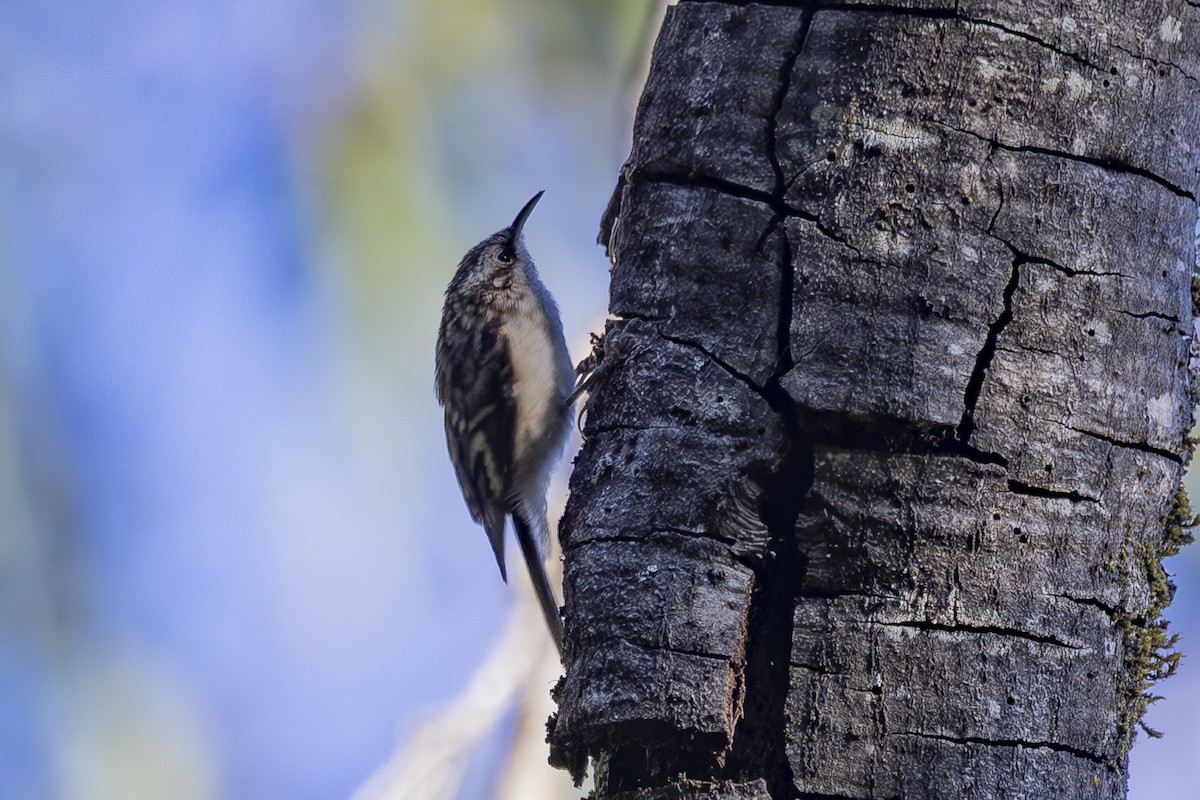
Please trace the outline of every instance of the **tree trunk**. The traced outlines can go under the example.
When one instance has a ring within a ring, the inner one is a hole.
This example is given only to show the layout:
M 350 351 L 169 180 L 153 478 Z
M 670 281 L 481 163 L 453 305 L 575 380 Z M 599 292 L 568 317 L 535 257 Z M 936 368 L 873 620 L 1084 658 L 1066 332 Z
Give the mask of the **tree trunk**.
M 903 5 L 684 2 L 668 11 L 636 118 L 633 148 L 601 231 L 613 263 L 609 322 L 561 533 L 565 557 L 567 668 L 551 730 L 552 759 L 578 774 L 594 758 L 597 798 L 1123 798 L 1128 753 L 1152 680 L 1175 666 L 1161 613 L 1171 595 L 1160 561 L 1184 540 L 1177 491 L 1190 444 L 1193 240 L 1200 141 L 1200 9 L 1182 0 L 1151 4 L 918 0 Z

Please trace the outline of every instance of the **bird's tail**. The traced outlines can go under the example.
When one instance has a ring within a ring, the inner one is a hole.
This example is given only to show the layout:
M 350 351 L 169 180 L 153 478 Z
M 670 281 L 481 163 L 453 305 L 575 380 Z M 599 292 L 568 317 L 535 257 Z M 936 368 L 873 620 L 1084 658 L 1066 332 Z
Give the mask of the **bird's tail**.
M 529 521 L 523 508 L 519 508 L 513 512 L 514 529 L 540 606 L 547 625 L 556 645 L 561 660 L 564 656 L 564 632 L 557 602 L 552 591 L 540 550 L 537 524 Z

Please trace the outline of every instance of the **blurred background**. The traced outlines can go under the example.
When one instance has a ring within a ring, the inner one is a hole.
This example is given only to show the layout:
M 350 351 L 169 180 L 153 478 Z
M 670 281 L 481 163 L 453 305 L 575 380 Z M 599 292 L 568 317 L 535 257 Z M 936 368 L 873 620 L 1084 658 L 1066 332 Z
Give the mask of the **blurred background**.
M 505 224 L 536 190 L 548 192 L 526 228 L 529 245 L 561 307 L 574 354 L 607 305 L 607 261 L 593 239 L 628 146 L 631 112 L 662 3 L 643 0 L 209 0 L 205 2 L 9 2 L 0 3 L 0 799 L 368 798 L 393 781 L 404 752 L 462 702 L 488 708 L 478 731 L 452 739 L 474 743 L 452 797 L 494 798 L 498 765 L 516 753 L 518 735 L 545 720 L 519 711 L 519 691 L 494 676 L 529 652 L 506 628 L 520 595 L 502 584 L 481 532 L 466 513 L 447 457 L 432 389 L 432 352 L 442 292 L 462 252 Z M 1134 800 L 1190 799 L 1200 781 L 1200 663 L 1197 659 L 1164 685 L 1147 721 L 1167 738 L 1139 742 L 1132 757 Z M 1172 561 L 1180 587 L 1171 614 L 1186 652 L 1200 647 L 1200 552 L 1194 547 Z M 543 701 L 556 675 L 521 661 Z M 545 767 L 550 796 L 577 797 L 562 776 Z

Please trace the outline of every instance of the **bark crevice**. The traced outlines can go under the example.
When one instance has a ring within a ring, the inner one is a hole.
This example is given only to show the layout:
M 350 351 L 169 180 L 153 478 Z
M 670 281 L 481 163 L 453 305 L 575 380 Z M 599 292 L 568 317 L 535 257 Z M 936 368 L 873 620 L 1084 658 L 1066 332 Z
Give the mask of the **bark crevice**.
M 1020 281 L 1020 266 L 1028 261 L 1019 255 L 1013 259 L 1009 280 L 1002 293 L 1002 311 L 989 327 L 984 345 L 977 356 L 974 368 L 967 383 L 964 400 L 964 411 L 957 429 L 957 438 L 964 445 L 969 445 L 971 436 L 975 428 L 974 414 L 983 386 L 987 371 L 995 355 L 999 339 L 1004 330 L 1013 318 L 1013 300 Z
M 1056 742 L 995 739 L 981 737 L 962 737 L 914 731 L 888 731 L 887 736 L 910 736 L 941 741 L 963 745 L 977 745 L 989 747 L 1023 748 L 1028 749 L 1046 749 L 1063 753 L 1098 764 L 1111 769 L 1112 763 L 1110 758 Z
M 1063 499 L 1075 503 L 1085 502 L 1092 503 L 1098 503 L 1100 499 L 1082 494 L 1076 490 L 1067 491 L 1055 490 L 1033 485 L 1011 478 L 1008 482 L 1009 491 L 1013 493 L 1049 499 Z
M 1008 240 L 994 233 L 993 231 L 996 220 L 1003 206 L 1003 189 L 1001 185 L 998 190 L 1000 197 L 999 205 L 986 232 L 989 236 L 1009 249 L 1015 258 L 1020 260 L 1022 264 L 1030 264 L 1048 266 L 1068 276 L 1110 277 L 1133 278 L 1129 274 L 1117 271 L 1086 270 L 1066 266 L 1046 257 L 1026 252 Z
M 1088 60 L 1079 54 L 1065 50 L 1049 42 L 1030 33 L 1011 28 L 994 21 L 959 15 L 955 17 L 968 23 L 990 28 L 1015 37 L 1020 38 L 1071 60 L 1090 69 L 1104 72 L 1105 68 Z
M 1118 607 L 1112 604 L 1104 602 L 1098 598 L 1077 596 L 1059 593 L 1054 593 L 1049 596 L 1060 598 L 1076 604 L 1094 608 L 1104 613 L 1111 619 L 1115 619 L 1120 615 L 1121 611 Z
M 1138 451 L 1162 457 L 1176 464 L 1184 464 L 1182 455 L 1154 446 L 1146 442 L 1121 440 L 1106 434 L 1082 428 L 1066 425 L 1064 427 L 1088 437 L 1103 441 L 1114 446 Z
M 1034 633 L 1020 629 L 998 626 L 971 625 L 958 623 L 954 624 L 938 623 L 925 620 L 907 620 L 905 621 L 890 621 L 873 623 L 885 627 L 900 627 L 931 631 L 939 631 L 949 633 L 965 633 L 983 635 L 993 635 L 1023 639 L 1045 645 L 1050 645 L 1073 650 L 1087 649 L 1079 645 L 1072 644 L 1053 636 Z
M 750 377 L 727 362 L 700 343 L 659 331 L 658 335 L 667 341 L 686 347 L 696 349 L 710 361 L 734 378 L 744 384 L 757 394 L 766 399 L 766 387 L 758 384 Z
M 1034 145 L 1019 145 L 1003 142 L 993 137 L 989 137 L 974 131 L 938 122 L 931 123 L 945 130 L 972 137 L 999 149 L 1016 153 L 1030 153 L 1082 163 L 1113 172 L 1132 175 L 1147 179 L 1165 188 L 1175 195 L 1195 202 L 1196 196 L 1191 192 L 1163 177 L 1147 169 L 1130 164 L 1119 159 L 1090 156 Z
M 1183 67 L 1173 62 L 1160 60 L 1147 56 L 1135 53 L 1117 43 L 1113 43 L 1112 46 L 1119 51 L 1136 60 L 1150 64 L 1160 69 L 1166 67 L 1175 70 L 1184 78 L 1192 83 L 1200 83 L 1200 79 L 1186 71 Z
M 761 393 L 783 423 L 784 449 L 778 464 L 766 474 L 748 476 L 759 485 L 759 517 L 767 531 L 767 543 L 754 569 L 754 585 L 747 613 L 744 658 L 740 676 L 744 694 L 742 714 L 735 728 L 725 771 L 740 780 L 763 779 L 773 800 L 788 800 L 795 795 L 794 779 L 788 753 L 786 709 L 790 680 L 790 659 L 795 600 L 803 584 L 805 565 L 797 540 L 797 524 L 816 475 L 813 438 L 803 430 L 795 407 L 780 380 L 794 367 L 791 343 L 795 274 L 793 249 L 783 221 L 794 212 L 784 204 L 785 178 L 777 153 L 777 119 L 788 93 L 796 63 L 804 49 L 813 14 L 807 11 L 803 16 L 789 52 L 782 61 L 767 126 L 766 151 L 776 179 L 770 203 L 776 215 L 764 237 L 774 228 L 782 238 L 776 346 L 778 358 L 774 372 Z
M 1125 309 L 1113 308 L 1111 310 L 1116 313 L 1128 316 L 1135 319 L 1158 319 L 1176 324 L 1181 324 L 1181 320 L 1175 316 L 1155 311 L 1133 312 Z
M 683 174 L 659 171 L 637 169 L 624 176 L 625 185 L 659 183 L 686 188 L 701 188 L 708 189 L 741 199 L 766 205 L 773 211 L 778 219 L 798 218 L 813 224 L 819 232 L 831 240 L 858 252 L 857 248 L 844 237 L 831 230 L 816 215 L 790 205 L 785 200 L 782 171 L 777 173 L 777 179 L 780 183 L 776 190 L 768 192 L 711 175 L 699 173 Z M 604 234 L 602 230 L 600 243 L 604 243 Z

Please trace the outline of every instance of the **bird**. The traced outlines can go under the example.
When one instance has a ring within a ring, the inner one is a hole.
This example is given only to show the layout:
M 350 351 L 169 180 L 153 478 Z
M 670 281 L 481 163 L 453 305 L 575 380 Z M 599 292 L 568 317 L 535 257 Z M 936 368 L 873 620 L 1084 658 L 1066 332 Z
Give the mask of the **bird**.
M 435 393 L 443 409 L 447 448 L 471 519 L 484 527 L 503 580 L 507 582 L 504 552 L 506 518 L 510 518 L 542 612 L 561 659 L 565 656 L 562 619 L 543 563 L 550 535 L 546 517 L 545 492 L 550 473 L 566 439 L 573 402 L 574 375 L 556 302 L 542 282 L 523 238 L 523 228 L 545 190 L 533 195 L 511 224 L 482 240 L 465 254 L 446 290 L 437 339 L 435 361 Z

